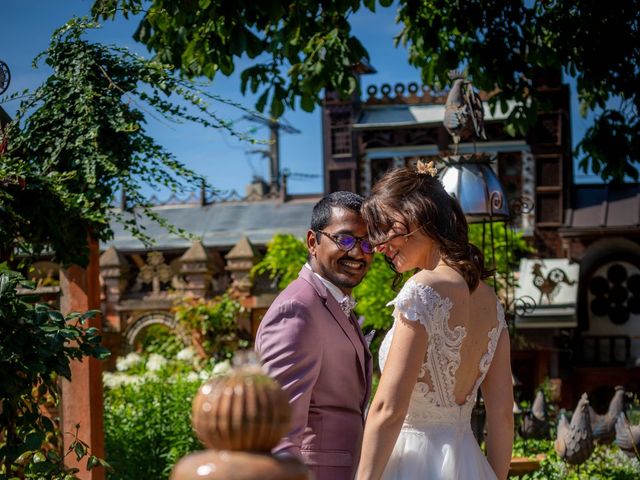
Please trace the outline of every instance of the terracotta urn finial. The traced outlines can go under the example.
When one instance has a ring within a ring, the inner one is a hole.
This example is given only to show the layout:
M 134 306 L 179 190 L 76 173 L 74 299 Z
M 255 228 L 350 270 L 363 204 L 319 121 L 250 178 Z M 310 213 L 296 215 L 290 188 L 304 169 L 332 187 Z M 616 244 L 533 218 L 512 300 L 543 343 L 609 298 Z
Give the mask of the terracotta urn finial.
M 179 461 L 172 472 L 171 480 L 205 480 L 238 479 L 305 480 L 309 478 L 307 468 L 296 459 L 283 459 L 272 457 L 269 453 L 287 431 L 291 418 L 291 411 L 287 396 L 275 380 L 268 376 L 260 366 L 254 353 L 239 352 L 234 360 L 234 367 L 227 373 L 216 375 L 203 384 L 194 398 L 192 412 L 192 423 L 198 437 L 208 450 L 190 454 Z

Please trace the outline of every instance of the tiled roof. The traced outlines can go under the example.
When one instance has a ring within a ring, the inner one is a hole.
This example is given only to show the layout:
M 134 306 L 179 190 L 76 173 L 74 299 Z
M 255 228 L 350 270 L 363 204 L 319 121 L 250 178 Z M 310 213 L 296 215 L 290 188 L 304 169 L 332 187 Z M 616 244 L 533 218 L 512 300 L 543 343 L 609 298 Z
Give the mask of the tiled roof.
M 640 229 L 640 184 L 634 183 L 632 184 L 608 185 L 574 185 L 571 191 L 570 208 L 566 213 L 566 222 L 562 230 L 565 234 L 572 230 L 591 230 L 606 229 L 611 231 L 629 229 L 636 230 Z
M 444 105 L 377 105 L 373 106 L 364 106 L 359 118 L 353 126 L 354 129 L 360 129 L 390 127 L 401 127 L 419 125 L 438 124 L 442 123 L 444 117 L 445 109 Z M 500 120 L 506 119 L 515 106 L 515 102 L 508 101 L 508 111 L 503 113 L 499 107 L 493 115 L 487 102 L 483 102 L 485 121 Z
M 177 205 L 158 207 L 156 211 L 175 226 L 200 237 L 205 247 L 231 248 L 238 243 L 243 235 L 249 238 L 253 245 L 258 246 L 264 245 L 277 233 L 288 233 L 304 238 L 309 227 L 313 207 L 320 197 L 288 201 L 270 200 L 250 202 L 235 201 L 215 203 L 202 206 L 196 205 Z M 153 248 L 162 249 L 178 249 L 189 248 L 192 243 L 189 239 L 184 239 L 170 233 L 165 228 L 145 218 L 140 223 L 147 228 L 143 231 L 156 241 Z M 112 226 L 114 233 L 114 239 L 100 246 L 102 250 L 114 245 L 119 251 L 137 251 L 146 250 L 145 246 L 120 224 L 115 222 Z

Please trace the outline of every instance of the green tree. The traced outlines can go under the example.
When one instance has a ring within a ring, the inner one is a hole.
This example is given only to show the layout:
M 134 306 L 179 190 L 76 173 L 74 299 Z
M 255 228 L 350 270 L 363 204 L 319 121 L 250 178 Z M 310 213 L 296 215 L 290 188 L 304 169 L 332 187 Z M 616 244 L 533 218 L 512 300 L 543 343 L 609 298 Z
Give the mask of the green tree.
M 365 278 L 353 291 L 353 295 L 357 302 L 355 310 L 356 314 L 364 317 L 364 321 L 363 326 L 365 330 L 372 328 L 376 329 L 380 335 L 391 328 L 393 322 L 392 313 L 392 308 L 386 306 L 395 296 L 397 292 L 393 287 L 394 279 L 396 275 L 384 259 L 383 254 L 375 254 L 370 269 Z
M 100 313 L 95 311 L 71 314 L 66 317 L 45 305 L 33 303 L 36 299 L 32 296 L 19 295 L 18 288 L 34 288 L 17 273 L 8 271 L 0 267 L 0 479 L 26 478 L 31 479 L 73 479 L 77 470 L 65 469 L 62 458 L 67 455 L 76 455 L 78 460 L 88 454 L 89 446 L 76 438 L 71 444 L 68 451 L 62 452 L 59 443 L 59 431 L 53 421 L 42 412 L 45 405 L 56 405 L 59 399 L 58 377 L 71 379 L 70 362 L 92 356 L 101 359 L 109 355 L 108 351 L 99 345 L 101 338 L 97 329 L 81 326 L 91 317 Z M 104 463 L 94 456 L 89 456 L 87 469 Z
M 284 289 L 290 283 L 297 278 L 300 270 L 307 260 L 308 254 L 307 248 L 305 243 L 291 234 L 276 234 L 267 244 L 267 249 L 265 254 L 253 268 L 251 272 L 252 279 L 260 275 L 266 275 L 272 280 L 277 279 L 279 289 Z
M 142 240 L 150 241 L 136 221 L 142 215 L 148 215 L 174 232 L 181 233 L 154 211 L 142 192 L 142 186 L 165 187 L 178 193 L 201 183 L 203 179 L 176 159 L 145 132 L 146 117 L 151 116 L 177 122 L 192 121 L 213 128 L 222 128 L 236 135 L 230 125 L 210 111 L 209 103 L 220 99 L 198 91 L 191 83 L 172 74 L 159 62 L 146 60 L 122 48 L 91 43 L 83 38 L 86 30 L 99 26 L 82 19 L 73 19 L 54 33 L 50 47 L 40 56 L 54 71 L 46 82 L 23 100 L 15 119 L 8 129 L 9 144 L 0 164 L 0 253 L 5 261 L 17 247 L 23 253 L 35 255 L 46 250 L 51 251 L 59 261 L 84 265 L 87 260 L 87 230 L 98 240 L 107 240 L 111 237 L 110 221 L 119 220 Z M 128 200 L 126 212 L 117 212 L 111 206 L 117 191 L 122 191 Z M 183 99 L 183 104 L 172 103 L 174 99 Z
M 466 68 L 476 87 L 494 93 L 489 104 L 506 112 L 506 100 L 516 100 L 519 105 L 510 115 L 507 128 L 510 133 L 524 132 L 536 121 L 538 112 L 547 106 L 535 81 L 541 71 L 564 71 L 576 79 L 583 114 L 595 112 L 595 119 L 578 148 L 582 170 L 598 173 L 605 179 L 638 178 L 636 167 L 640 157 L 640 98 L 637 87 L 640 64 L 640 51 L 637 47 L 640 21 L 640 0 L 619 0 L 615 5 L 591 0 L 552 2 L 544 0 L 501 2 L 481 0 L 397 0 L 397 20 L 402 29 L 395 42 L 408 46 L 410 63 L 420 68 L 425 85 L 440 87 L 448 84 L 447 72 L 452 69 Z M 320 93 L 325 86 L 347 97 L 356 90 L 358 65 L 369 58 L 367 51 L 351 31 L 348 18 L 362 7 L 375 12 L 376 0 L 345 0 L 334 2 L 265 0 L 258 2 L 211 0 L 176 2 L 169 0 L 94 0 L 93 12 L 96 17 L 113 18 L 116 14 L 144 13 L 134 37 L 144 44 L 162 61 L 172 64 L 186 75 L 213 78 L 219 70 L 226 76 L 233 72 L 237 61 L 245 54 L 255 62 L 241 73 L 243 91 L 262 92 L 256 106 L 261 111 L 268 105 L 272 115 L 278 117 L 286 107 L 312 110 L 320 101 Z M 391 6 L 392 0 L 378 0 L 382 7 Z
M 111 205 L 115 193 L 122 189 L 130 201 L 128 211 L 115 214 L 140 238 L 149 240 L 137 224 L 137 217 L 144 213 L 170 228 L 150 207 L 141 192 L 141 185 L 163 186 L 177 192 L 203 179 L 186 168 L 145 133 L 144 126 L 148 114 L 172 121 L 194 121 L 211 128 L 223 128 L 235 133 L 229 124 L 211 112 L 208 103 L 219 99 L 201 93 L 189 82 L 173 75 L 159 62 L 146 60 L 120 48 L 89 43 L 82 38 L 86 30 L 98 26 L 81 19 L 73 19 L 53 34 L 51 45 L 41 57 L 54 71 L 43 85 L 30 94 L 25 94 L 15 120 L 8 129 L 8 149 L 0 151 L 0 339 L 0 478 L 73 479 L 77 470 L 64 468 L 63 456 L 74 455 L 79 460 L 88 453 L 89 446 L 76 438 L 69 451 L 61 452 L 59 445 L 59 432 L 53 422 L 41 413 L 40 407 L 47 401 L 58 402 L 57 378 L 70 376 L 69 362 L 91 356 L 103 359 L 108 353 L 100 344 L 99 330 L 82 327 L 86 320 L 100 312 L 73 313 L 66 317 L 44 305 L 34 304 L 35 298 L 18 296 L 18 289 L 29 287 L 20 275 L 6 270 L 6 262 L 43 253 L 50 254 L 59 262 L 87 265 L 88 234 L 99 240 L 109 240 L 113 212 Z M 87 469 L 100 465 L 102 460 L 89 455 Z M 171 102 L 180 97 L 191 108 Z

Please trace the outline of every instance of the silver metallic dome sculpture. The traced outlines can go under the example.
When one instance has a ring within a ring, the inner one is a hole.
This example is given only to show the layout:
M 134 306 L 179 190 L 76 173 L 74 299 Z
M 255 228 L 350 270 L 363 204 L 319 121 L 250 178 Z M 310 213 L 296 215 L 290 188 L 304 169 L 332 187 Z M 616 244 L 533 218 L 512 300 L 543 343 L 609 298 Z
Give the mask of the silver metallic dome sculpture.
M 485 221 L 503 221 L 509 219 L 509 210 L 503 188 L 487 157 L 474 155 L 466 158 L 460 156 L 448 157 L 445 161 L 445 166 L 440 175 L 440 179 L 446 191 L 452 196 L 457 199 L 469 223 L 479 223 Z

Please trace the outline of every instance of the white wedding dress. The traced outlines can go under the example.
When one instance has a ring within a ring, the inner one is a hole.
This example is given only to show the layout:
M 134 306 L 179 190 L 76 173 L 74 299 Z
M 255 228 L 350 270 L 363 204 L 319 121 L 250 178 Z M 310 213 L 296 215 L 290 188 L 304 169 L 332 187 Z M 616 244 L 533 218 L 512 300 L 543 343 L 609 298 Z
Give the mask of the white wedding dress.
M 420 371 L 420 376 L 413 390 L 408 411 L 394 449 L 391 455 L 382 478 L 386 480 L 435 480 L 439 479 L 454 480 L 496 479 L 495 474 L 477 443 L 471 429 L 470 420 L 478 389 L 484 378 L 492 361 L 501 332 L 506 326 L 502 307 L 498 301 L 496 325 L 487 332 L 487 349 L 480 361 L 478 379 L 463 405 L 457 404 L 454 397 L 455 376 L 460 364 L 460 350 L 467 331 L 461 325 L 450 330 L 448 322 L 452 303 L 449 298 L 443 298 L 431 287 L 409 280 L 389 305 L 394 305 L 395 324 L 383 340 L 379 352 L 380 367 L 383 371 L 396 324 L 401 316 L 410 321 L 418 321 L 426 327 L 428 334 L 428 347 L 426 357 Z

